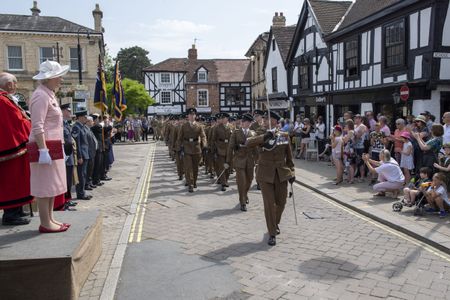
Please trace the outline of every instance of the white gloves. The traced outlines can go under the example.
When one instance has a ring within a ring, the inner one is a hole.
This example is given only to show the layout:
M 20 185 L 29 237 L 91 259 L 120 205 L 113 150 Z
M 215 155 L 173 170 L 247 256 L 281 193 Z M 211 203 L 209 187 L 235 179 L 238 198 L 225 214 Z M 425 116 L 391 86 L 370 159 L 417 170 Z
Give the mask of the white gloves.
M 224 169 L 229 169 L 230 165 L 228 163 L 224 163 Z
M 38 163 L 41 164 L 46 164 L 51 165 L 52 163 L 51 156 L 50 158 L 49 150 L 47 149 L 39 149 L 39 159 Z

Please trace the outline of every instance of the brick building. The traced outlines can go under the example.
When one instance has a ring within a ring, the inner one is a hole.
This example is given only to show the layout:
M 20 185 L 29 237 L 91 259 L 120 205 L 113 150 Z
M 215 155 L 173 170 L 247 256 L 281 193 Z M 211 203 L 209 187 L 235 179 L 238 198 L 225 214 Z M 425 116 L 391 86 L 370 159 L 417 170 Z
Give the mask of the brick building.
M 97 3 L 92 13 L 94 20 L 94 29 L 89 28 L 58 17 L 40 15 L 40 10 L 37 6 L 37 1 L 34 1 L 31 11 L 33 15 L 0 14 L 0 70 L 14 74 L 19 81 L 18 98 L 24 101 L 29 100 L 38 83 L 31 79 L 38 71 L 40 63 L 46 60 L 58 61 L 63 65 L 70 65 L 70 72 L 65 76 L 63 86 L 58 94 L 64 103 L 73 102 L 75 110 L 85 106 L 92 111 L 96 110 L 93 105 L 93 99 L 99 54 L 103 54 L 103 35 L 102 20 L 103 14 Z M 79 85 L 78 62 L 78 53 L 77 49 L 78 39 L 81 47 L 82 85 Z M 80 101 L 85 96 L 86 100 Z M 75 97 L 79 98 L 77 102 Z
M 194 44 L 188 51 L 188 58 L 170 58 L 159 63 L 144 69 L 145 86 L 149 93 L 157 102 L 149 108 L 148 113 L 152 115 L 180 114 L 190 107 L 196 107 L 199 113 L 207 115 L 222 112 L 228 112 L 232 114 L 239 114 L 244 112 L 251 111 L 251 85 L 250 62 L 246 59 L 198 59 L 197 49 Z

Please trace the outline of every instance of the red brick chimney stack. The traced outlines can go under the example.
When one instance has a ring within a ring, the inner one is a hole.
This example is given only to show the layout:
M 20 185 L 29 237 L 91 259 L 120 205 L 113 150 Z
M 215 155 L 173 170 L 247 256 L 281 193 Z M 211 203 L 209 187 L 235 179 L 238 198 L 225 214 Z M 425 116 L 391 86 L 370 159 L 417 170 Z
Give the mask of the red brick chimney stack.
M 197 49 L 195 48 L 195 44 L 192 44 L 192 49 L 191 47 L 188 51 L 188 59 L 191 60 L 197 60 Z

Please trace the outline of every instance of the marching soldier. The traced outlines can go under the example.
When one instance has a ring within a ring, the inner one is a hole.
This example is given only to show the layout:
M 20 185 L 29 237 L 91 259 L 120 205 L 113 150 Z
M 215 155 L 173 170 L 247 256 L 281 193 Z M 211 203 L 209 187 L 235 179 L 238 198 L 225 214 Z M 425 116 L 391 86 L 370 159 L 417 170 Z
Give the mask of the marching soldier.
M 87 110 L 83 110 L 75 113 L 76 117 L 76 121 L 72 129 L 72 135 L 76 142 L 77 148 L 77 153 L 78 163 L 77 167 L 78 183 L 76 186 L 77 199 L 84 200 L 90 200 L 93 196 L 85 194 L 85 186 L 87 178 L 87 172 L 88 162 L 90 158 L 89 153 L 89 146 L 88 141 L 87 132 L 85 128 L 85 124 L 87 120 Z
M 226 113 L 221 113 L 221 120 L 219 124 L 215 126 L 212 136 L 212 141 L 211 139 L 212 147 L 211 145 L 212 150 L 215 155 L 215 170 L 218 177 L 218 181 L 221 185 L 221 190 L 225 191 L 227 186 L 229 187 L 228 183 L 229 173 L 229 168 L 225 168 L 226 158 L 228 147 L 229 142 L 231 135 L 232 130 L 230 125 L 228 122 L 230 116 Z
M 256 132 L 257 135 L 263 134 L 265 133 L 265 129 L 263 119 L 264 111 L 260 110 L 254 110 L 253 114 L 254 116 L 254 122 L 251 124 L 250 129 Z M 257 172 L 258 165 L 257 165 L 259 154 L 260 149 L 258 149 L 256 153 L 255 162 L 256 160 L 255 172 Z M 257 184 L 257 189 L 260 190 L 260 187 L 258 181 Z
M 276 113 L 271 111 L 267 121 L 270 123 L 273 130 L 247 139 L 247 147 L 253 147 L 258 146 L 263 148 L 259 155 L 258 166 L 256 173 L 256 178 L 261 188 L 263 199 L 266 223 L 269 235 L 268 245 L 272 246 L 276 245 L 276 235 L 280 233 L 279 225 L 286 202 L 288 181 L 292 184 L 295 180 L 295 171 L 291 149 L 288 135 L 279 132 L 276 128 L 277 124 L 281 117 Z M 264 145 L 271 145 L 270 141 L 275 139 L 277 142 L 274 147 L 269 151 L 264 151 Z
M 151 120 L 150 124 L 153 131 L 153 138 L 151 139 L 156 140 L 157 138 L 157 119 L 155 115 Z
M 241 211 L 247 211 L 246 205 L 249 203 L 248 192 L 254 176 L 255 154 L 255 148 L 248 148 L 246 145 L 247 138 L 250 138 L 256 136 L 255 132 L 249 129 L 250 125 L 254 118 L 249 114 L 243 114 L 241 121 L 241 128 L 234 130 L 231 136 L 227 154 L 227 163 L 229 166 L 232 162 L 236 171 L 236 182 L 238 187 L 240 207 Z
M 184 154 L 183 162 L 185 173 L 186 182 L 188 186 L 188 191 L 193 193 L 193 188 L 197 187 L 198 168 L 201 157 L 202 149 L 207 146 L 206 137 L 202 126 L 195 121 L 197 111 L 194 107 L 187 110 L 188 117 L 188 121 L 181 126 L 178 138 L 178 145 L 183 156 Z
M 183 159 L 180 147 L 177 143 L 178 138 L 180 131 L 181 126 L 183 123 L 183 117 L 182 115 L 178 117 L 175 117 L 174 123 L 173 130 L 171 130 L 171 135 L 172 135 L 170 140 L 171 144 L 171 148 L 173 152 L 173 156 L 174 156 L 177 168 L 178 180 L 182 180 L 184 171 L 183 166 Z
M 173 149 L 173 140 L 172 142 L 173 135 L 173 131 L 175 130 L 174 126 L 174 122 L 175 116 L 171 115 L 170 116 L 166 122 L 165 129 L 165 140 L 169 150 L 169 155 L 173 162 L 175 159 Z
M 211 121 L 210 128 L 207 134 L 207 143 L 208 141 L 207 156 L 208 158 L 206 167 L 211 179 L 214 178 L 214 166 L 215 162 L 214 158 L 214 154 L 212 150 L 211 145 L 212 136 L 214 129 L 217 124 L 217 117 L 215 116 L 210 118 Z

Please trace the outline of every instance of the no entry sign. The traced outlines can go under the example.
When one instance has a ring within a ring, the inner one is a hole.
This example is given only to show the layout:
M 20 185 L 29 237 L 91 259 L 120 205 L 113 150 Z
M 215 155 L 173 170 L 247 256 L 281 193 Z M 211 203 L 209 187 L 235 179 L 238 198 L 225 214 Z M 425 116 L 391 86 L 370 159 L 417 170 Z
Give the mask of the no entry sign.
M 409 87 L 407 85 L 403 85 L 400 89 L 400 99 L 403 101 L 407 101 L 409 99 L 410 93 Z

